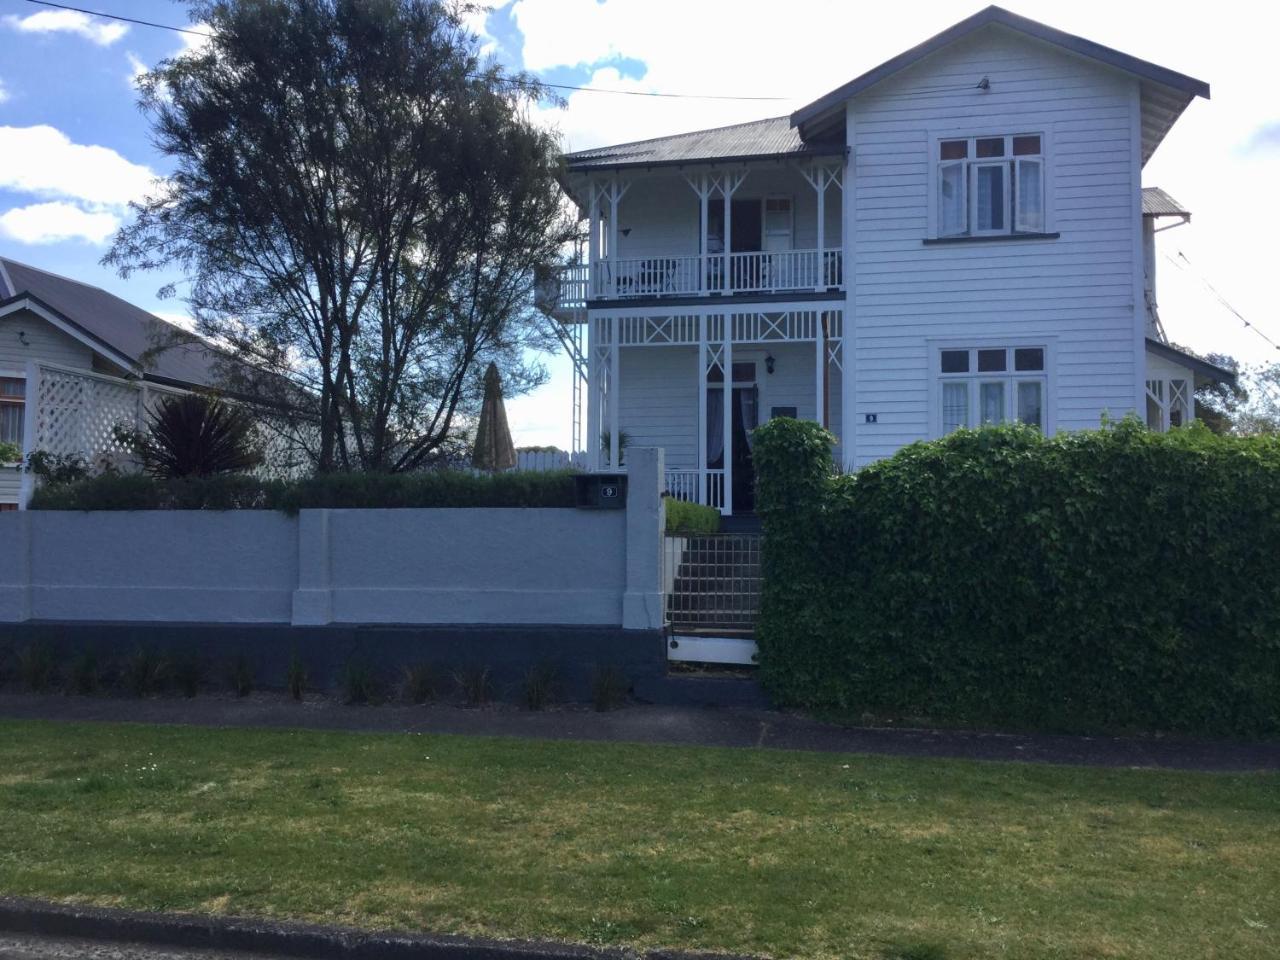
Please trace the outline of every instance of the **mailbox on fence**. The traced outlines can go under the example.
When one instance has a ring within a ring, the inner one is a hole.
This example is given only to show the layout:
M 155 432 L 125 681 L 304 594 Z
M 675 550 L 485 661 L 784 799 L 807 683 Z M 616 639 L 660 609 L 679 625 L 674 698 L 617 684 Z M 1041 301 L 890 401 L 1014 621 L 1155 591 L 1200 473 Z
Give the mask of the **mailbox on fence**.
M 577 507 L 583 509 L 621 509 L 625 507 L 626 499 L 626 474 L 602 474 L 588 473 L 575 475 Z

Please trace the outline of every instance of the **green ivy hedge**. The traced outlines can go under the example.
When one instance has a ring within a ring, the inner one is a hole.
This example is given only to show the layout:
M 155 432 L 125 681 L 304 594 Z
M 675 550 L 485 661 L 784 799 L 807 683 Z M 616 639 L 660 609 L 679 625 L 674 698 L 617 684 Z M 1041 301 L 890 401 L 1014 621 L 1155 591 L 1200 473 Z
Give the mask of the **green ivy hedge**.
M 106 474 L 79 482 L 41 486 L 34 493 L 30 508 L 49 510 L 203 510 L 262 509 L 293 513 L 306 508 L 520 507 L 572 507 L 575 503 L 574 479 L 571 472 L 517 472 L 482 476 L 456 470 L 414 474 L 332 473 L 293 482 L 266 481 L 240 474 L 164 481 L 142 475 Z
M 1280 732 L 1280 438 L 1221 438 L 1198 426 L 1157 435 L 1131 419 L 1099 430 L 1046 437 L 1028 427 L 988 427 L 906 447 L 894 456 L 846 477 L 831 475 L 831 437 L 814 424 L 778 419 L 759 429 L 753 450 L 764 533 L 764 583 L 759 641 L 762 680 L 782 703 L 829 710 L 930 718 L 936 721 L 1073 730 L 1164 730 L 1208 734 L 1266 735 Z

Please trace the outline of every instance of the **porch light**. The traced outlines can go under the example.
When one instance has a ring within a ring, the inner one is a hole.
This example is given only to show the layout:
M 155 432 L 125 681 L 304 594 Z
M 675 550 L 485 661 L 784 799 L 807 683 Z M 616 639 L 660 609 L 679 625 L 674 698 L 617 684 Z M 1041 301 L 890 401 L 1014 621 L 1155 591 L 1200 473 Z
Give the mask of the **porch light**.
M 775 359 L 772 354 L 768 354 L 765 359 L 766 370 L 768 374 L 773 374 L 775 367 Z

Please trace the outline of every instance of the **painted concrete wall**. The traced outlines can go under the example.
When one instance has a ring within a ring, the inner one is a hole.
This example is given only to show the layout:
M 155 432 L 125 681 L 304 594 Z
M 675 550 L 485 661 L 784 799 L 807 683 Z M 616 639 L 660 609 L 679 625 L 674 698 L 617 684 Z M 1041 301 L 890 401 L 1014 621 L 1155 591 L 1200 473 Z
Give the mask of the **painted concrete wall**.
M 661 628 L 661 452 L 640 447 L 630 452 L 628 505 L 626 510 L 522 509 L 431 509 L 303 511 L 296 517 L 268 511 L 0 512 L 0 621 L 42 620 L 160 622 L 339 624 L 562 624 Z

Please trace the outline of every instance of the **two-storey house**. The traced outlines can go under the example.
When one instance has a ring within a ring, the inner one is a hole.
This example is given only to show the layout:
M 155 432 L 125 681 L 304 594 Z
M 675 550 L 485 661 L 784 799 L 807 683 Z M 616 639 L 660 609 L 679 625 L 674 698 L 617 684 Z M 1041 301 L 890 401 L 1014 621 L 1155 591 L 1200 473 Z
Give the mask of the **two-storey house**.
M 1189 102 L 1210 92 L 1200 81 L 991 6 L 785 117 L 569 154 L 563 183 L 588 222 L 587 258 L 561 287 L 561 317 L 586 322 L 586 451 L 594 469 L 619 469 L 627 443 L 665 448 L 670 494 L 742 513 L 753 507 L 752 429 L 771 416 L 817 419 L 838 437 L 838 458 L 849 470 L 891 454 L 905 444 L 967 426 L 1016 420 L 1052 431 L 1099 427 L 1102 418 L 1137 411 L 1159 430 L 1191 420 L 1196 379 L 1230 375 L 1165 345 L 1155 313 L 1150 250 L 1154 218 L 1186 214 L 1163 192 L 1142 193 L 1142 169 Z

